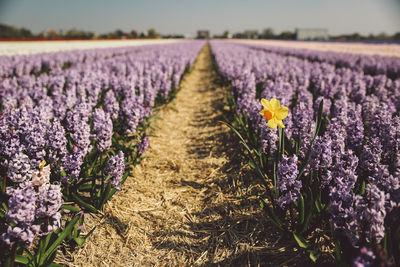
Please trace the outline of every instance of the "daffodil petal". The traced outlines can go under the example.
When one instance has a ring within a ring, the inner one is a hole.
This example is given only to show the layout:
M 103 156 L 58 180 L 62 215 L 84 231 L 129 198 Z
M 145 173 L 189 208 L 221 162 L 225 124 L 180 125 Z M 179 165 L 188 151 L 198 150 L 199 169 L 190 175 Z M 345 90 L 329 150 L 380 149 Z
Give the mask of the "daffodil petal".
M 268 126 L 273 129 L 276 129 L 278 124 L 277 125 L 277 120 L 274 118 L 272 118 L 272 119 L 268 121 Z
M 288 115 L 288 109 L 287 107 L 283 107 L 283 106 L 279 108 L 275 115 L 278 120 L 282 120 L 286 118 Z
M 263 115 L 264 117 L 264 113 L 266 109 L 264 109 L 260 111 L 259 114 Z
M 280 105 L 280 101 L 274 98 L 273 97 L 270 101 L 270 105 L 272 110 L 275 112 L 279 109 Z
M 284 124 L 283 124 L 282 120 L 277 120 L 277 125 L 281 128 L 285 128 Z
M 261 101 L 262 106 L 266 108 L 266 109 L 270 109 L 271 107 L 270 102 L 266 99 L 262 98 Z

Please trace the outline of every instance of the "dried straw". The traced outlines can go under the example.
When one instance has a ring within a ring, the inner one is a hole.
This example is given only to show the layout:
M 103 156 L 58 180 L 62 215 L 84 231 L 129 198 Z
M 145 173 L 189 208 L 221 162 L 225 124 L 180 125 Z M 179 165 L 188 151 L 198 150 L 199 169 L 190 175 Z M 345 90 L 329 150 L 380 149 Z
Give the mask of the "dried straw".
M 98 226 L 95 232 L 82 247 L 70 252 L 65 250 L 63 255 L 58 257 L 58 262 L 70 266 L 222 266 L 280 266 L 295 265 L 302 262 L 310 263 L 307 257 L 295 250 L 296 246 L 291 238 L 282 238 L 259 208 L 257 197 L 265 191 L 251 175 L 247 166 L 243 166 L 239 151 L 239 144 L 227 127 L 218 122 L 223 119 L 224 106 L 223 101 L 227 91 L 217 83 L 217 75 L 213 70 L 209 46 L 206 46 L 201 52 L 191 73 L 186 76 L 182 83 L 182 88 L 174 101 L 162 109 L 158 115 L 164 119 L 156 122 L 159 128 L 155 133 L 158 137 L 151 138 L 151 144 L 147 155 L 152 155 L 135 168 L 133 175 L 123 186 L 123 190 L 113 197 L 105 206 L 103 218 L 86 218 L 85 226 L 88 232 L 93 226 Z

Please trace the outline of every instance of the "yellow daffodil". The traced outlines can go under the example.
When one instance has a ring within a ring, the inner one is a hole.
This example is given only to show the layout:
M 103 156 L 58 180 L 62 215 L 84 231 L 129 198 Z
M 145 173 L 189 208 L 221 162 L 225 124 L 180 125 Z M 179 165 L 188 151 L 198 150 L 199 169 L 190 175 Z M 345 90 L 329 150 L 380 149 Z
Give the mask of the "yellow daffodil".
M 274 98 L 273 98 L 269 101 L 266 99 L 262 98 L 261 103 L 264 108 L 260 113 L 262 115 L 268 120 L 268 126 L 273 129 L 276 129 L 278 125 L 281 129 L 285 127 L 282 121 L 284 119 L 288 116 L 288 108 L 283 106 L 280 106 L 280 101 Z
M 46 161 L 44 160 L 43 160 L 39 163 L 39 167 L 40 171 L 46 164 Z

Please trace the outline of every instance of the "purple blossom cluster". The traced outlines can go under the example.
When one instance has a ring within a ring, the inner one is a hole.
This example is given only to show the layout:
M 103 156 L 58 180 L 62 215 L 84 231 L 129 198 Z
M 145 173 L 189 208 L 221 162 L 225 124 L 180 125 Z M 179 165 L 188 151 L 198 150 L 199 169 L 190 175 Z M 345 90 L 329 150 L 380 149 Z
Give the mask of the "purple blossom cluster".
M 368 248 L 364 247 L 362 247 L 359 254 L 354 260 L 352 266 L 355 267 L 368 267 L 373 266 L 376 256 L 372 250 Z
M 140 155 L 144 153 L 148 148 L 150 144 L 150 140 L 148 136 L 146 135 L 144 135 L 141 140 L 141 141 L 138 146 L 138 152 Z
M 125 170 L 125 163 L 124 154 L 121 150 L 117 155 L 111 157 L 108 161 L 105 168 L 105 173 L 110 177 L 109 180 L 112 186 L 118 190 L 121 190 L 119 183 L 120 183 Z
M 106 150 L 110 147 L 112 143 L 111 139 L 113 134 L 113 126 L 111 118 L 109 113 L 105 112 L 102 108 L 98 108 L 94 110 L 93 119 L 93 123 L 94 139 L 97 140 L 97 148 L 99 152 L 102 152 Z
M 61 215 L 58 211 L 62 203 L 62 186 L 78 181 L 87 169 L 93 154 L 106 153 L 112 146 L 112 138 L 117 129 L 119 135 L 130 134 L 139 136 L 143 133 L 137 132 L 141 122 L 151 115 L 157 98 L 167 99 L 172 90 L 177 89 L 187 67 L 191 66 L 205 41 L 189 41 L 170 44 L 60 52 L 18 56 L 0 56 L 0 171 L 6 174 L 7 192 L 10 196 L 6 203 L 8 210 L 5 216 L 7 223 L 0 228 L 8 230 L 0 234 L 2 240 L 9 245 L 16 243 L 31 245 L 35 235 L 45 235 L 59 228 Z M 122 151 L 108 161 L 105 171 L 114 187 L 118 188 L 125 170 L 125 159 Z M 145 135 L 138 148 L 142 154 L 149 145 L 149 138 Z
M 231 92 L 237 103 L 237 115 L 245 112 L 259 139 L 259 150 L 269 159 L 275 160 L 277 132 L 267 128 L 264 118 L 256 112 L 261 110 L 259 103 L 261 98 L 280 100 L 281 105 L 290 107 L 289 116 L 283 121 L 285 125 L 285 135 L 292 143 L 298 145 L 298 151 L 293 155 L 283 156 L 278 165 L 277 176 L 277 188 L 280 193 L 278 202 L 284 209 L 286 204 L 297 200 L 296 196 L 302 191 L 301 181 L 297 176 L 297 171 L 307 158 L 307 153 L 310 149 L 309 159 L 303 176 L 314 175 L 313 182 L 317 181 L 330 215 L 330 220 L 336 233 L 343 233 L 355 245 L 380 243 L 386 230 L 400 214 L 400 165 L 400 59 L 305 50 L 249 45 L 219 41 L 211 41 L 211 47 L 219 72 L 227 80 L 231 82 Z M 311 147 L 319 105 L 323 101 L 322 117 L 324 121 L 319 134 Z M 394 220 L 391 216 L 397 216 Z
M 34 239 L 35 235 L 46 235 L 54 231 L 60 227 L 60 223 L 61 215 L 58 211 L 63 202 L 62 198 L 61 187 L 59 184 L 48 184 L 48 176 L 46 182 L 38 185 L 32 181 L 25 180 L 23 183 L 19 183 L 16 188 L 11 187 L 7 187 L 7 193 L 10 197 L 7 204 L 8 210 L 5 215 L 6 221 L 13 224 L 8 226 L 6 232 L 2 233 L 0 237 L 6 244 L 11 245 L 19 243 L 30 247 Z M 48 171 L 42 169 L 38 171 L 38 176 L 42 175 L 45 176 L 51 175 Z M 41 221 L 39 219 L 46 219 Z
M 302 187 L 302 182 L 297 179 L 299 173 L 298 168 L 298 159 L 296 155 L 290 158 L 284 155 L 278 166 L 277 173 L 277 187 L 281 194 L 281 195 L 278 199 L 278 203 L 282 208 L 286 207 L 290 203 L 296 202 L 299 197 L 300 191 Z

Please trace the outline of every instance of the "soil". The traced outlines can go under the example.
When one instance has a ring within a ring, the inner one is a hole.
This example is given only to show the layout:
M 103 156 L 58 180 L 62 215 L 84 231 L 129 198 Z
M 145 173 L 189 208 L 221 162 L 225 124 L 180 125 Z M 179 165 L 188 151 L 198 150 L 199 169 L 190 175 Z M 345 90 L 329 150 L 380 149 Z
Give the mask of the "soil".
M 87 231 L 96 226 L 96 230 L 83 246 L 58 258 L 57 262 L 70 266 L 287 266 L 292 265 L 307 266 L 311 263 L 304 254 L 298 251 L 293 240 L 279 233 L 262 211 L 258 203 L 258 196 L 265 191 L 241 158 L 240 144 L 228 127 L 220 123 L 229 113 L 224 103 L 228 90 L 218 82 L 218 75 L 214 70 L 209 46 L 207 44 L 200 53 L 192 70 L 181 83 L 181 89 L 174 101 L 162 108 L 157 116 L 163 119 L 157 121 L 156 137 L 152 137 L 150 147 L 147 153 L 152 158 L 147 158 L 133 170 L 133 176 L 126 181 L 121 192 L 115 195 L 105 206 L 103 217 L 86 217 L 85 223 Z

